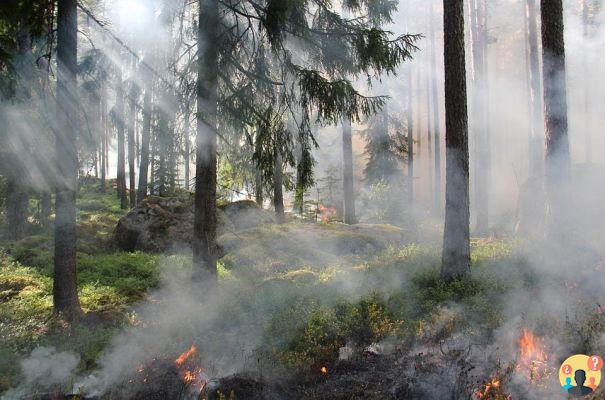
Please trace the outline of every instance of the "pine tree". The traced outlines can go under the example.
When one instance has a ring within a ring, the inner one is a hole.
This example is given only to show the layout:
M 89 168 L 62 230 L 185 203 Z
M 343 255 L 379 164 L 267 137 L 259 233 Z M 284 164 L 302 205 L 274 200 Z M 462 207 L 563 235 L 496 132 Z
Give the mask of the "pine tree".
M 463 277 L 470 272 L 469 191 L 469 168 L 467 103 L 464 34 L 464 11 L 463 0 L 443 0 L 444 16 L 445 103 L 446 125 L 446 197 L 445 220 L 441 275 L 444 279 L 449 280 Z
M 355 201 L 354 176 L 353 167 L 352 136 L 351 120 L 344 120 L 342 125 L 343 157 L 343 190 L 344 224 L 356 224 Z
M 543 63 L 543 76 L 546 144 L 545 169 L 545 184 L 548 207 L 547 222 L 547 236 L 556 243 L 563 243 L 568 236 L 569 222 L 566 217 L 569 212 L 569 193 L 567 187 L 569 183 L 570 167 L 570 156 L 568 130 L 566 80 L 563 11 L 563 5 L 562 0 L 541 0 Z
M 536 0 L 526 0 L 525 8 L 526 32 L 526 65 L 529 94 L 530 133 L 529 138 L 529 169 L 530 175 L 537 176 L 542 175 L 543 167 L 543 130 L 542 87 L 540 69 L 539 41 L 537 29 L 537 22 Z
M 53 291 L 54 312 L 62 314 L 71 319 L 81 313 L 80 309 L 77 288 L 76 269 L 76 196 L 78 163 L 76 146 L 77 140 L 77 131 L 72 118 L 72 113 L 77 107 L 74 96 L 76 92 L 77 50 L 77 5 L 76 0 L 58 0 L 57 30 L 57 100 L 60 111 L 58 115 L 60 129 L 56 138 L 56 151 L 57 169 L 61 179 L 57 179 L 56 198 L 54 268 Z
M 197 82 L 196 92 L 197 96 L 196 170 L 195 211 L 193 245 L 193 261 L 197 281 L 216 281 L 217 271 L 217 257 L 216 232 L 217 228 L 216 201 L 217 166 L 217 114 L 218 92 L 218 40 L 220 19 L 218 1 L 214 0 L 199 0 Z

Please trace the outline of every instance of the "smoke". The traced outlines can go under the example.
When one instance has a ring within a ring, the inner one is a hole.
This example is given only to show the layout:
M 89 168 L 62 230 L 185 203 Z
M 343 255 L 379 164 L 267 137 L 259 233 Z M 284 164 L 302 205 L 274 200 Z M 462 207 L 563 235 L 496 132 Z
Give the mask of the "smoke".
M 23 377 L 22 384 L 18 388 L 10 390 L 2 395 L 2 400 L 20 399 L 27 395 L 38 392 L 50 391 L 59 388 L 67 388 L 72 381 L 77 369 L 80 359 L 79 355 L 69 352 L 59 352 L 53 347 L 38 347 L 31 352 L 29 356 L 21 361 L 21 370 Z
M 594 101 L 603 97 L 605 86 L 600 78 L 605 66 L 599 56 L 605 40 L 602 12 L 597 14 L 587 42 L 584 37 L 583 22 L 574 2 L 566 2 L 566 31 L 568 107 L 572 164 L 588 161 L 599 165 L 573 166 L 572 175 L 575 205 L 565 212 L 574 225 L 574 241 L 565 246 L 530 241 L 501 265 L 493 265 L 488 277 L 512 286 L 503 296 L 494 295 L 493 301 L 503 309 L 498 329 L 488 334 L 481 328 L 485 321 L 472 320 L 476 315 L 468 304 L 449 303 L 434 317 L 433 328 L 441 332 L 460 319 L 469 320 L 467 336 L 446 337 L 448 359 L 435 344 L 409 348 L 406 356 L 422 353 L 446 358 L 447 370 L 425 374 L 423 385 L 427 398 L 442 399 L 445 393 L 457 396 L 465 390 L 459 384 L 487 377 L 498 365 L 517 360 L 519 335 L 524 326 L 547 338 L 545 344 L 552 366 L 574 352 L 590 351 L 596 353 L 605 349 L 605 336 L 583 328 L 597 319 L 603 299 L 602 257 L 603 197 L 603 138 L 596 129 L 605 122 Z M 33 389 L 47 390 L 57 386 L 73 385 L 73 390 L 93 395 L 107 394 L 126 381 L 142 366 L 158 357 L 173 358 L 194 343 L 199 349 L 209 376 L 219 377 L 243 370 L 264 371 L 267 326 L 278 305 L 283 306 L 308 290 L 327 291 L 326 287 L 291 287 L 289 282 L 277 280 L 244 283 L 233 277 L 224 279 L 215 291 L 204 291 L 192 282 L 190 269 L 171 258 L 164 267 L 160 287 L 136 308 L 136 323 L 121 330 L 105 349 L 93 374 L 77 377 L 78 355 L 43 347 L 35 350 L 22 363 L 24 386 L 4 395 L 8 400 Z M 532 234 L 541 231 L 544 209 L 540 194 L 541 176 L 530 181 L 528 141 L 530 121 L 525 66 L 524 23 L 524 1 L 489 1 L 488 90 L 491 144 L 490 211 L 493 231 L 511 235 L 517 218 Z M 426 133 L 429 115 L 427 90 L 435 80 L 438 88 L 441 140 L 444 136 L 442 33 L 439 1 L 430 1 L 435 7 L 436 67 L 433 73 L 427 56 L 428 38 L 420 42 L 421 52 L 395 76 L 386 77 L 372 88 L 373 94 L 389 94 L 389 111 L 403 121 L 409 89 L 413 92 L 415 152 L 415 221 L 430 219 L 436 226 L 442 223 L 427 212 L 431 207 L 434 155 L 429 155 Z M 344 260 L 342 245 L 354 247 L 352 235 L 339 242 L 328 242 L 311 228 L 287 232 L 288 240 L 267 239 L 256 251 L 274 255 L 276 265 L 284 254 L 303 253 L 314 263 L 307 272 L 330 275 L 329 266 L 341 263 L 348 269 L 363 269 L 354 258 Z M 379 282 L 368 282 L 366 275 L 348 271 L 332 275 L 329 302 L 357 299 L 375 290 L 387 296 L 410 287 L 409 273 L 386 271 Z M 146 49 L 150 42 L 157 46 L 154 54 L 142 54 L 145 60 L 163 75 L 170 68 L 163 63 L 171 49 L 170 30 L 158 22 L 132 26 L 130 17 L 141 4 L 118 5 L 120 30 L 133 26 L 128 43 Z M 47 125 L 30 117 L 27 107 L 3 106 L 2 120 L 14 135 L 8 136 L 6 146 L 13 154 L 28 155 L 33 142 L 47 147 Z M 341 127 L 321 127 L 317 135 L 320 147 L 314 154 L 317 160 L 316 179 L 341 175 Z M 402 7 L 390 28 L 396 33 L 422 33 L 427 36 L 427 2 L 409 2 L 409 7 Z M 115 67 L 133 75 L 130 57 L 98 27 L 91 23 L 89 38 L 109 56 Z M 367 161 L 363 155 L 365 142 L 358 133 L 368 127 L 363 123 L 353 126 L 357 198 L 369 193 L 361 172 Z M 519 372 L 514 372 L 511 384 L 522 398 L 532 399 L 536 391 Z M 406 209 L 405 198 L 387 191 L 384 201 L 402 211 Z M 319 193 L 308 193 L 327 202 L 342 196 L 338 188 L 331 194 L 324 184 Z M 39 170 L 30 169 L 31 180 L 43 187 L 47 184 Z M 305 320 L 286 320 L 283 329 L 293 333 Z M 374 214 L 359 201 L 360 215 L 375 223 Z M 438 264 L 438 257 L 432 255 L 417 269 L 428 269 Z M 160 9 L 143 13 L 152 21 L 164 15 Z M 233 275 L 253 276 L 243 264 Z M 412 71 L 412 88 L 406 87 L 406 71 Z M 461 377 L 468 365 L 480 371 Z M 548 392 L 548 398 L 563 398 L 564 392 Z M 440 247 L 433 229 L 430 246 Z M 474 116 L 471 109 L 471 149 L 474 139 L 472 125 Z M 41 159 L 49 158 L 45 165 L 53 165 L 49 156 L 42 152 Z M 279 267 L 267 261 L 266 269 Z

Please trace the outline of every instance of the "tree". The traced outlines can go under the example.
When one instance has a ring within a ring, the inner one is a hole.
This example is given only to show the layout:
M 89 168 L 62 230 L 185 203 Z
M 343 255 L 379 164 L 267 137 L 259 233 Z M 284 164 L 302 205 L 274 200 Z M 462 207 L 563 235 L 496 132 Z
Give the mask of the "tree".
M 436 216 L 441 214 L 441 144 L 440 121 L 439 105 L 436 70 L 436 43 L 435 34 L 434 13 L 432 3 L 428 6 L 430 10 L 429 14 L 430 26 L 429 31 L 430 53 L 430 65 L 432 78 L 431 83 L 432 115 L 433 119 L 431 132 L 432 131 L 434 135 L 434 178 L 433 201 L 433 212 Z
M 464 11 L 463 0 L 443 0 L 444 16 L 444 54 L 445 88 L 446 144 L 446 196 L 445 219 L 441 274 L 444 279 L 449 280 L 463 277 L 470 272 L 469 191 L 468 117 L 467 112 L 467 103 L 464 34 Z
M 529 169 L 530 175 L 538 176 L 542 175 L 543 167 L 543 133 L 544 125 L 542 103 L 542 87 L 540 69 L 539 40 L 537 30 L 537 23 L 536 0 L 526 0 L 525 8 L 526 22 L 526 72 L 528 81 L 529 95 L 530 128 L 529 141 Z
M 411 68 L 408 68 L 408 83 L 407 88 L 408 92 L 407 101 L 406 119 L 407 141 L 407 161 L 408 183 L 408 193 L 410 202 L 414 201 L 414 139 L 413 135 L 414 125 L 413 92 L 413 72 Z
M 151 76 L 146 76 L 144 89 L 143 110 L 143 122 L 141 138 L 140 163 L 139 166 L 139 178 L 137 194 L 137 201 L 139 203 L 145 199 L 147 195 L 148 185 L 149 161 L 150 143 L 152 119 L 152 94 L 153 82 L 150 80 Z
M 54 267 L 53 294 L 54 312 L 63 314 L 68 318 L 76 317 L 81 312 L 78 299 L 76 273 L 76 197 L 78 162 L 77 157 L 77 129 L 71 113 L 77 108 L 75 96 L 77 84 L 76 80 L 77 62 L 77 0 L 58 0 L 57 33 L 57 93 L 59 129 L 56 138 L 56 152 L 57 168 L 60 178 L 56 183 L 56 201 Z
M 342 128 L 343 152 L 343 196 L 344 218 L 344 224 L 356 224 L 355 201 L 354 181 L 353 164 L 351 120 L 344 120 Z
M 129 175 L 129 204 L 132 209 L 136 206 L 136 181 L 135 172 L 136 168 L 135 161 L 135 144 L 137 109 L 138 87 L 132 78 L 130 81 L 130 89 L 128 97 L 129 102 L 128 136 L 128 153 Z M 135 70 L 134 65 L 133 66 L 133 75 Z
M 217 123 L 218 83 L 218 51 L 219 13 L 217 0 L 199 0 L 197 80 L 196 89 L 197 101 L 196 164 L 195 210 L 193 244 L 193 261 L 196 277 L 199 281 L 215 281 L 217 276 L 216 264 L 217 260 L 216 232 L 217 226 L 216 201 L 217 159 Z
M 115 90 L 116 94 L 116 102 L 114 108 L 114 119 L 117 132 L 118 149 L 117 150 L 117 193 L 120 200 L 120 205 L 121 209 L 128 209 L 128 201 L 126 191 L 125 168 L 125 123 L 124 119 L 125 115 L 124 108 L 124 95 L 122 85 L 121 73 L 118 71 L 117 81 Z
M 547 201 L 547 238 L 562 244 L 567 234 L 569 223 L 566 216 L 569 212 L 569 194 L 567 188 L 569 182 L 570 166 L 570 157 L 568 131 L 565 56 L 563 9 L 562 0 L 541 0 L 542 38 L 545 133 L 545 185 Z
M 285 218 L 283 196 L 283 161 L 280 149 L 276 143 L 274 151 L 274 169 L 273 190 L 274 188 L 273 196 L 274 208 L 276 216 L 277 223 L 282 224 L 285 222 Z
M 283 121 L 295 120 L 296 130 L 315 144 L 311 130 L 311 114 L 321 124 L 334 124 L 346 118 L 355 121 L 378 112 L 385 102 L 385 98 L 365 96 L 358 92 L 348 78 L 363 75 L 371 80 L 383 73 L 394 73 L 397 66 L 411 57 L 418 35 L 404 35 L 394 38 L 387 32 L 377 27 L 386 22 L 392 22 L 390 16 L 396 7 L 396 2 L 391 0 L 377 4 L 371 1 L 347 1 L 345 7 L 364 16 L 347 20 L 334 11 L 331 5 L 315 0 L 305 3 L 292 1 L 270 0 L 264 3 L 233 3 L 208 1 L 201 2 L 203 19 L 198 26 L 199 39 L 198 114 L 198 152 L 206 144 L 205 148 L 197 158 L 196 212 L 198 216 L 194 236 L 194 259 L 201 260 L 197 255 L 215 253 L 215 223 L 202 224 L 206 217 L 216 220 L 214 200 L 208 198 L 216 192 L 216 176 L 209 178 L 216 169 L 217 126 L 229 130 L 237 131 L 252 144 L 251 136 L 259 131 L 266 137 L 264 150 L 254 153 L 268 159 L 253 159 L 263 170 L 263 177 L 273 179 L 275 159 L 269 160 L 266 154 L 275 154 L 271 140 Z M 288 139 L 280 142 L 279 151 L 284 162 L 291 164 L 295 132 L 282 133 Z M 293 57 L 292 43 L 305 52 L 305 57 Z M 217 264 L 215 258 L 206 257 L 208 269 Z M 261 126 L 273 127 L 264 133 Z M 202 239 L 207 246 L 197 244 Z

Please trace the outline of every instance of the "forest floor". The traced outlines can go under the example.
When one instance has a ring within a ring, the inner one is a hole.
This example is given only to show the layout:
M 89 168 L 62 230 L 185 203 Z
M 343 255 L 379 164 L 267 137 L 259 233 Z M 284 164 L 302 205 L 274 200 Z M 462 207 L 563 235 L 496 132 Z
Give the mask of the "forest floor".
M 472 275 L 465 281 L 445 282 L 439 278 L 440 254 L 437 230 L 428 226 L 408 231 L 385 225 L 372 226 L 372 233 L 353 233 L 342 224 L 289 222 L 283 226 L 270 225 L 224 236 L 227 254 L 219 263 L 219 289 L 208 307 L 201 309 L 198 301 L 210 301 L 186 282 L 191 268 L 189 255 L 118 252 L 111 244 L 111 233 L 122 214 L 114 193 L 100 194 L 92 187 L 85 187 L 78 198 L 78 279 L 81 305 L 86 315 L 79 323 L 69 324 L 52 316 L 52 239 L 41 228 L 17 243 L 1 243 L 0 266 L 0 392 L 27 385 L 28 390 L 44 391 L 50 388 L 36 386 L 20 361 L 39 346 L 77 355 L 77 377 L 109 370 L 137 373 L 131 362 L 150 372 L 156 359 L 174 359 L 193 343 L 199 351 L 196 358 L 215 393 L 223 392 L 225 398 L 253 398 L 264 388 L 259 398 L 391 399 L 454 398 L 506 399 L 509 394 L 528 399 L 563 396 L 548 386 L 566 353 L 603 354 L 605 322 L 604 295 L 599 285 L 590 283 L 602 268 L 601 255 L 575 260 L 576 270 L 570 275 L 563 270 L 544 276 L 545 260 L 526 242 L 503 236 L 472 239 Z M 106 382 L 105 398 L 117 398 L 131 380 Z M 149 353 L 119 357 L 137 343 Z M 534 343 L 528 354 L 523 341 L 529 334 Z M 158 393 L 137 398 L 172 398 Z M 394 231 L 402 238 L 397 244 L 390 240 Z

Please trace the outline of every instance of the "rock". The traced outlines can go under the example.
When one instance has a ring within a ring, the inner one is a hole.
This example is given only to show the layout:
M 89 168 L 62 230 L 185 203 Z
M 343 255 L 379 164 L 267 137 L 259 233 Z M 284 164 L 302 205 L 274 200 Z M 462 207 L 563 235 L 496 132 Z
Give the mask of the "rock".
M 192 198 L 186 197 L 165 198 L 150 196 L 118 221 L 113 238 L 117 247 L 126 251 L 162 252 L 176 250 L 180 248 L 190 248 L 192 240 L 194 215 Z M 218 235 L 254 227 L 273 222 L 271 212 L 263 210 L 251 201 L 244 200 L 223 205 L 217 210 L 218 226 Z
M 261 209 L 256 202 L 249 200 L 239 200 L 241 201 L 232 202 L 220 207 L 227 217 L 233 224 L 236 230 L 248 229 L 262 225 L 276 223 L 274 213 Z

